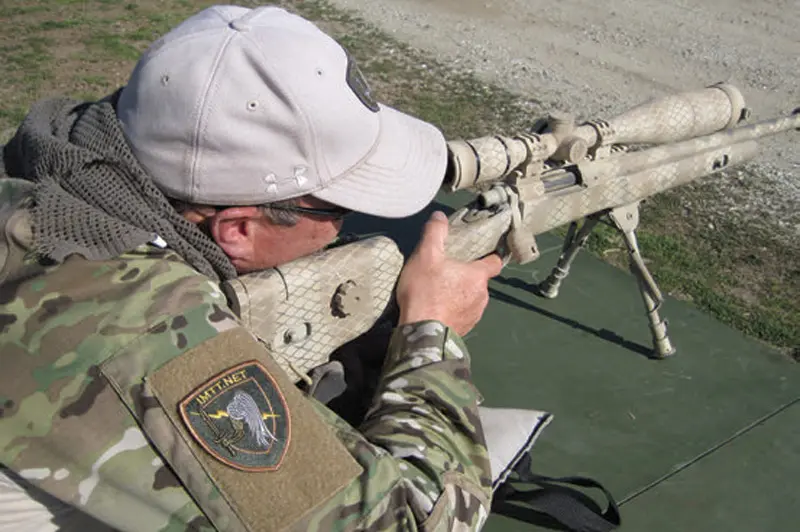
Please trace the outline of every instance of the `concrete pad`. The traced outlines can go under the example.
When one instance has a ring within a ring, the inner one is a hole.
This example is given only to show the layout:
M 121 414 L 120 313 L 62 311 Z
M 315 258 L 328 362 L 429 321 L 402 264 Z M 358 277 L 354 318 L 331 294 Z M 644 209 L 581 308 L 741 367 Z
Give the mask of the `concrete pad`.
M 633 277 L 586 254 L 580 256 L 556 300 L 544 300 L 530 293 L 531 284 L 545 278 L 560 251 L 558 239 L 542 238 L 540 244 L 545 251 L 541 259 L 530 266 L 509 268 L 491 285 L 492 301 L 481 323 L 466 339 L 473 357 L 474 380 L 485 396 L 487 406 L 530 407 L 549 411 L 556 416 L 533 450 L 534 470 L 552 476 L 583 475 L 595 478 L 609 488 L 619 501 L 624 501 L 725 442 L 750 425 L 777 412 L 800 397 L 800 376 L 794 363 L 768 347 L 751 340 L 708 317 L 690 305 L 670 299 L 664 304 L 663 315 L 669 318 L 671 337 L 679 353 L 666 360 L 649 359 L 650 339 L 640 297 Z M 730 472 L 724 483 L 739 485 L 746 493 L 750 478 Z M 665 515 L 675 512 L 674 504 L 661 505 L 656 496 L 645 503 Z M 519 521 L 506 528 L 493 517 L 487 530 L 521 530 Z M 752 497 L 763 497 L 759 504 L 772 505 L 769 495 L 763 492 L 734 504 L 752 504 Z M 714 529 L 750 530 L 754 528 L 733 528 L 709 523 Z M 624 526 L 623 530 L 648 530 L 656 528 Z M 669 530 L 710 529 L 693 526 Z
M 684 530 L 709 530 L 777 532 L 796 529 L 800 510 L 800 494 L 796 487 L 797 475 L 800 471 L 800 404 L 795 404 L 741 435 L 719 449 L 626 503 L 623 507 L 626 530 L 661 532 Z

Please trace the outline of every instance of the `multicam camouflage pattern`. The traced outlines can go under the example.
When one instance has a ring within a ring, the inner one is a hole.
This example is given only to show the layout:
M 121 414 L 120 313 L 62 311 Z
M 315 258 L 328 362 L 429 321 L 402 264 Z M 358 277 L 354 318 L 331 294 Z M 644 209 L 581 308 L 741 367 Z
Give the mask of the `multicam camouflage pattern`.
M 457 335 L 437 322 L 423 322 L 397 329 L 392 337 L 383 375 L 374 402 L 358 432 L 323 407 L 319 410 L 336 429 L 341 439 L 365 470 L 360 479 L 318 511 L 308 524 L 310 530 L 480 530 L 488 516 L 492 490 L 491 472 L 478 410 L 481 397 L 470 381 L 470 361 L 466 347 Z
M 173 253 L 147 246 L 110 261 L 90 262 L 74 255 L 60 265 L 48 265 L 29 255 L 23 267 L 7 276 L 0 288 L 0 351 L 4 370 L 0 379 L 0 461 L 42 489 L 119 529 L 168 530 L 208 524 L 202 512 L 186 494 L 160 456 L 156 454 L 128 410 L 100 373 L 103 362 L 133 343 L 144 345 L 153 365 L 167 360 L 235 323 L 222 294 L 209 280 L 196 274 Z M 12 184 L 3 180 L 1 196 L 6 197 Z
M 5 272 L 0 289 L 0 364 L 0 462 L 36 486 L 113 527 L 126 530 L 244 530 L 230 504 L 193 457 L 176 444 L 174 454 L 159 453 L 141 428 L 154 402 L 142 382 L 125 375 L 146 375 L 225 331 L 241 326 L 217 285 L 197 273 L 172 252 L 147 245 L 112 260 L 91 262 L 74 255 L 61 264 L 50 264 L 26 253 L 18 268 Z M 379 394 L 363 426 L 356 431 L 324 406 L 311 399 L 322 421 L 330 425 L 364 471 L 358 478 L 296 526 L 303 530 L 479 529 L 488 514 L 491 491 L 490 466 L 478 415 L 479 394 L 469 382 L 469 356 L 459 337 L 434 321 L 398 329 L 393 337 Z M 22 188 L 17 181 L 2 179 L 0 183 L 1 212 L 7 220 L 12 197 L 17 204 Z M 191 480 L 194 500 L 168 464 L 178 460 L 196 465 Z M 25 228 L 12 228 L 16 234 L 25 234 Z

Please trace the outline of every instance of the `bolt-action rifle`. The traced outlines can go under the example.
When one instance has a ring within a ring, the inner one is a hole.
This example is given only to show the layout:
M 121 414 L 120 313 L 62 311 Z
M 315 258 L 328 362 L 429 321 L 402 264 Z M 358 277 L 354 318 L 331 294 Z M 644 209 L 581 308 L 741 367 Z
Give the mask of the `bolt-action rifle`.
M 535 123 L 530 133 L 448 141 L 449 165 L 441 187 L 444 191 L 471 190 L 475 199 L 451 215 L 446 250 L 454 258 L 471 261 L 496 251 L 508 262 L 523 264 L 536 260 L 539 255 L 534 236 L 569 223 L 561 255 L 549 276 L 536 289 L 539 296 L 555 298 L 576 256 L 599 221 L 609 224 L 621 233 L 628 251 L 631 269 L 641 292 L 652 336 L 654 357 L 662 358 L 675 353 L 659 309 L 664 298 L 640 255 L 636 237 L 640 203 L 650 196 L 745 162 L 758 155 L 758 139 L 800 127 L 800 107 L 788 116 L 742 126 L 750 114 L 738 89 L 728 84 L 719 84 L 700 90 L 678 94 L 642 104 L 610 120 L 594 120 L 579 124 L 567 114 L 554 114 Z M 302 375 L 326 361 L 334 350 L 374 327 L 392 306 L 392 293 L 404 259 L 393 240 L 380 235 L 338 246 L 274 269 L 241 276 L 227 284 L 227 294 L 244 322 L 267 346 L 286 370 Z

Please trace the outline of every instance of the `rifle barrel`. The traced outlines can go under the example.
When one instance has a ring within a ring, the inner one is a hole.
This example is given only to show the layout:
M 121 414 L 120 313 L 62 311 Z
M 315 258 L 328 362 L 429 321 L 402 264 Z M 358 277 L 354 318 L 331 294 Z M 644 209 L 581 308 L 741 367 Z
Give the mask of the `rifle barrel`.
M 788 130 L 800 128 L 800 113 L 784 117 L 776 118 L 737 128 L 725 130 L 698 138 L 627 153 L 623 155 L 592 161 L 586 161 L 578 164 L 584 185 L 591 186 L 597 182 L 644 171 L 670 162 L 705 153 L 715 152 L 724 147 L 731 147 L 780 133 Z M 710 170 L 720 170 L 729 164 L 723 156 Z M 548 177 L 546 172 L 541 178 Z

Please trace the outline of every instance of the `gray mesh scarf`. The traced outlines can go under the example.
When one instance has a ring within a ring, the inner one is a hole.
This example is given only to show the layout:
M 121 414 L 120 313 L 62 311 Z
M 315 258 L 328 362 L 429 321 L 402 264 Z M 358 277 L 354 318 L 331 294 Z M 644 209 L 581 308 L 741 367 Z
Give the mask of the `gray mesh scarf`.
M 62 98 L 45 100 L 36 103 L 3 151 L 5 174 L 35 182 L 33 216 L 35 252 L 58 262 L 76 252 L 90 260 L 110 259 L 160 237 L 198 271 L 217 281 L 236 277 L 236 271 L 224 252 L 194 224 L 187 221 L 176 211 L 133 156 L 116 117 L 114 105 L 120 92 L 92 104 Z

